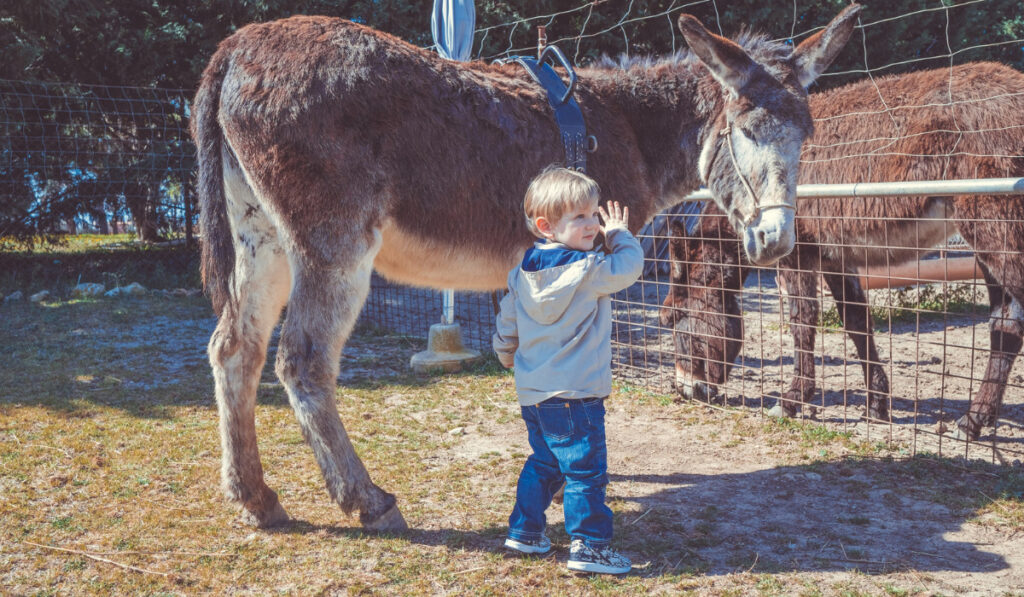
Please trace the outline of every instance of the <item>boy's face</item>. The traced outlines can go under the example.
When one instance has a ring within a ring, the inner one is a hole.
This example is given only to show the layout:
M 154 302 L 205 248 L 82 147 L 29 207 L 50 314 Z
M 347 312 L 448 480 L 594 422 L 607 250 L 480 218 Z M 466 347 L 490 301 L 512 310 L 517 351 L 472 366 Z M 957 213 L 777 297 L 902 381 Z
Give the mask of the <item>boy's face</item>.
M 595 240 L 601 229 L 598 217 L 598 205 L 596 201 L 579 209 L 575 209 L 566 213 L 556 222 L 552 223 L 542 217 L 537 218 L 535 223 L 545 238 L 561 243 L 574 250 L 589 251 L 593 249 Z

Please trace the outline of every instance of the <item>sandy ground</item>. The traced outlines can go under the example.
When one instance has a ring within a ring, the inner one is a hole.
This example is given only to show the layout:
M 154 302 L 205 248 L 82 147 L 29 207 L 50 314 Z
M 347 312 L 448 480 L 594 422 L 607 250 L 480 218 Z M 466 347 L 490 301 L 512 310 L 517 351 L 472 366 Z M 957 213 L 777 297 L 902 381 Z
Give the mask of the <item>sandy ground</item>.
M 661 541 L 669 551 L 683 549 L 682 564 L 701 567 L 711 590 L 724 577 L 754 568 L 776 574 L 796 574 L 816 587 L 844 585 L 872 594 L 887 583 L 895 587 L 919 587 L 941 595 L 993 595 L 1024 590 L 1024 531 L 982 518 L 956 500 L 943 500 L 935 491 L 916 491 L 914 485 L 922 473 L 934 482 L 948 483 L 953 495 L 971 496 L 977 476 L 950 465 L 917 460 L 913 466 L 935 469 L 910 471 L 908 462 L 850 458 L 802 466 L 791 449 L 778 449 L 756 437 L 740 437 L 730 429 L 729 416 L 717 411 L 696 424 L 684 411 L 695 407 L 661 407 L 645 413 L 614 398 L 609 401 L 607 421 L 610 477 L 608 500 L 636 510 L 620 526 L 638 526 L 645 531 L 645 541 Z M 472 460 L 490 452 L 529 452 L 521 420 L 500 425 L 486 421 L 469 428 L 451 457 Z M 559 526 L 563 519 L 556 505 L 549 512 L 549 525 Z M 634 562 L 640 566 L 675 565 L 679 562 Z
M 992 595 L 1024 590 L 1024 531 L 995 513 L 978 514 L 978 481 L 994 473 L 934 459 L 876 459 L 840 452 L 841 441 L 808 448 L 780 447 L 772 433 L 757 433 L 761 393 L 747 392 L 746 407 L 720 411 L 693 404 L 675 404 L 650 391 L 647 402 L 628 403 L 621 395 L 609 400 L 607 421 L 610 461 L 609 501 L 618 513 L 621 541 L 657 543 L 677 561 L 636 561 L 637 566 L 660 570 L 693 568 L 706 588 L 735 581 L 735 575 L 754 569 L 756 574 L 791 574 L 812 586 L 849 586 L 854 594 L 876 594 L 879 586 L 922 587 L 931 594 Z M 201 366 L 214 319 L 208 318 L 181 323 L 162 318 L 135 331 L 138 337 L 100 339 L 114 343 L 157 342 L 163 351 L 141 377 L 174 384 L 186 367 Z M 858 394 L 860 366 L 848 362 L 841 334 L 823 334 L 825 361 L 822 396 L 828 410 L 821 418 L 830 425 L 886 438 L 909 426 L 901 413 L 892 426 L 868 426 L 851 418 L 842 423 L 835 412 L 853 414 L 862 402 L 856 394 L 845 408 L 841 403 L 843 375 Z M 507 456 L 529 453 L 522 422 L 516 416 L 489 416 L 467 426 L 448 454 L 432 464 L 444 467 L 444 460 L 475 459 L 494 451 Z M 357 336 L 344 350 L 340 383 L 404 372 L 411 354 L 423 348 L 414 341 L 388 341 L 383 349 L 371 333 Z M 766 326 L 747 325 L 747 362 L 765 364 L 745 386 L 768 387 L 788 372 L 786 334 Z M 897 392 L 937 383 L 931 373 L 954 360 L 938 351 L 939 363 L 902 347 L 903 334 L 880 341 L 884 358 L 897 353 L 891 372 Z M 629 369 L 618 364 L 619 383 L 653 388 L 666 376 L 657 371 L 641 378 L 651 367 Z M 917 330 L 917 337 L 969 338 L 973 327 L 947 326 Z M 473 488 L 478 499 L 509 490 L 505 483 L 485 482 Z M 637 306 L 621 325 L 642 326 L 641 309 Z M 560 525 L 562 515 L 553 507 L 549 524 Z M 908 385 L 909 371 L 920 371 L 917 385 Z M 1001 446 L 1006 428 L 1018 429 L 1007 423 L 996 430 Z M 1014 409 L 1022 408 L 1018 390 L 1013 395 Z M 518 412 L 512 400 L 500 408 Z M 770 333 L 779 340 L 757 344 Z M 1016 409 L 1003 417 L 1021 420 Z M 946 383 L 946 395 L 954 395 L 952 382 Z M 914 339 L 909 346 L 929 346 Z M 667 347 L 667 335 L 656 340 Z
M 733 372 L 727 389 L 732 414 L 715 411 L 699 423 L 679 412 L 699 407 L 680 405 L 642 409 L 610 399 L 607 418 L 611 480 L 608 500 L 626 503 L 642 512 L 626 525 L 649 526 L 657 540 L 688 553 L 676 564 L 702 566 L 712 589 L 717 578 L 755 568 L 795 574 L 824 586 L 875 587 L 890 581 L 894 587 L 923 587 L 932 594 L 991 595 L 1024 590 L 1024 532 L 1010 525 L 980 517 L 961 501 L 914 489 L 921 475 L 949 486 L 951 495 L 977 498 L 977 474 L 947 463 L 849 458 L 808 466 L 790 450 L 776 448 L 766 438 L 744 437 L 729 429 L 730 416 L 759 417 L 784 388 L 792 371 L 792 341 L 781 315 L 782 302 L 771 277 L 749 280 L 745 299 L 745 345 L 740 368 Z M 988 333 L 985 315 L 960 315 L 917 323 L 893 324 L 891 333 L 878 333 L 876 341 L 894 391 L 892 424 L 869 424 L 861 418 L 865 386 L 852 344 L 837 330 L 819 334 L 817 343 L 818 421 L 859 438 L 884 443 L 903 457 L 928 451 L 945 456 L 978 458 L 1006 465 L 1023 458 L 1024 366 L 1017 362 L 997 429 L 985 431 L 981 442 L 968 444 L 934 432 L 938 421 L 950 422 L 962 412 L 985 366 Z M 666 288 L 644 283 L 616 297 L 616 338 L 632 340 L 616 348 L 616 375 L 621 383 L 671 394 L 672 352 L 670 333 L 658 325 L 656 308 Z M 488 453 L 529 453 L 521 420 L 506 423 L 484 421 L 468 428 L 450 457 L 472 459 Z M 346 356 L 372 354 L 373 348 L 349 345 Z M 561 515 L 554 507 L 548 524 L 560 525 Z M 885 302 L 884 292 L 875 292 L 872 300 Z M 674 563 L 636 562 L 642 566 Z
M 939 433 L 941 425 L 949 430 L 967 409 L 970 396 L 977 392 L 988 360 L 988 313 L 980 312 L 923 316 L 919 322 L 876 322 L 875 341 L 892 390 L 892 418 L 890 424 L 867 423 L 862 416 L 866 394 L 863 373 L 852 342 L 838 329 L 819 330 L 815 343 L 817 419 L 835 429 L 851 431 L 873 441 L 897 442 L 913 454 L 924 452 L 984 459 L 1003 464 L 1024 459 L 1024 359 L 1018 359 L 1011 373 L 996 428 L 984 429 L 979 442 L 970 443 L 954 440 L 950 432 Z M 730 405 L 747 407 L 757 412 L 770 407 L 787 388 L 793 372 L 793 340 L 788 330 L 785 303 L 771 276 L 749 277 L 743 297 L 744 321 L 744 348 L 724 390 Z M 658 323 L 657 306 L 668 289 L 664 284 L 644 283 L 618 296 L 615 359 L 619 379 L 668 393 L 673 392 L 673 347 L 670 332 Z M 894 304 L 887 291 L 874 290 L 869 294 L 873 305 Z M 828 294 L 820 298 L 823 312 L 835 306 Z M 979 303 L 987 299 L 983 289 L 979 289 Z

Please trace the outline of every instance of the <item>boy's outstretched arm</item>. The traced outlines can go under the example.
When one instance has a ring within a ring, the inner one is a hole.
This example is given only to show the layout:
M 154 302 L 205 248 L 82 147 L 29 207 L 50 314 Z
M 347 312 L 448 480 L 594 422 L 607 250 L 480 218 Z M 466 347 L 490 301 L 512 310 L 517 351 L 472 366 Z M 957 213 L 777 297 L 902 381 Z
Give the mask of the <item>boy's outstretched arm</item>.
M 500 304 L 500 310 L 496 322 L 496 330 L 492 338 L 492 346 L 501 364 L 507 368 L 512 368 L 514 364 L 514 356 L 518 346 L 518 332 L 516 318 L 515 293 L 510 288 L 508 293 L 504 296 Z
M 638 279 L 643 270 L 643 252 L 640 244 L 627 229 L 628 215 L 628 207 L 620 207 L 619 202 L 609 201 L 607 211 L 599 205 L 599 210 L 604 222 L 602 229 L 611 254 L 603 257 L 594 270 L 591 279 L 592 286 L 600 294 L 611 294 L 629 287 Z

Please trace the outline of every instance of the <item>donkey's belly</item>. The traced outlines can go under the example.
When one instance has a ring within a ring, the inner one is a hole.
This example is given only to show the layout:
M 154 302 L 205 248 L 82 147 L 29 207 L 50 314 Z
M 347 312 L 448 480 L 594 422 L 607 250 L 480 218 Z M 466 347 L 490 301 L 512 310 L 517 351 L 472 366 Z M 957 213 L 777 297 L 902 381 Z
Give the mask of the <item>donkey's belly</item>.
M 918 218 L 879 220 L 863 220 L 860 226 L 848 224 L 849 229 L 840 244 L 823 243 L 827 259 L 851 267 L 894 265 L 919 259 L 929 250 L 942 243 L 958 232 L 955 222 L 946 219 L 946 214 L 951 212 L 944 199 L 934 198 L 928 201 Z
M 504 255 L 495 247 L 482 248 L 470 247 L 459 247 L 453 244 L 444 244 L 417 236 L 400 229 L 392 223 L 387 223 L 382 229 L 382 246 L 374 261 L 374 269 L 388 279 L 405 284 L 442 289 L 447 288 L 462 290 L 486 291 L 505 288 L 509 270 L 521 260 L 525 247 L 512 247 Z

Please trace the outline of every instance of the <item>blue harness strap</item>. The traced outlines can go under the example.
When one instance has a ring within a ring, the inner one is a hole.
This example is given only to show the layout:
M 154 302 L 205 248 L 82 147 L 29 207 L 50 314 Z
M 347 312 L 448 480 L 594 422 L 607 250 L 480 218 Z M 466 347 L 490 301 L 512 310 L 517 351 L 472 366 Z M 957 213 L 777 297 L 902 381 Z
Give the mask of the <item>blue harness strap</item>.
M 542 88 L 546 91 L 549 103 L 553 110 L 560 132 L 565 152 L 567 167 L 582 172 L 586 172 L 586 154 L 596 148 L 596 138 L 593 143 L 594 147 L 588 147 L 589 144 L 582 112 L 573 95 L 577 80 L 574 70 L 562 52 L 555 46 L 546 46 L 538 59 L 522 56 L 513 56 L 500 62 L 515 62 L 521 65 Z M 551 56 L 557 58 L 569 75 L 569 86 L 565 84 L 551 66 L 545 61 Z

